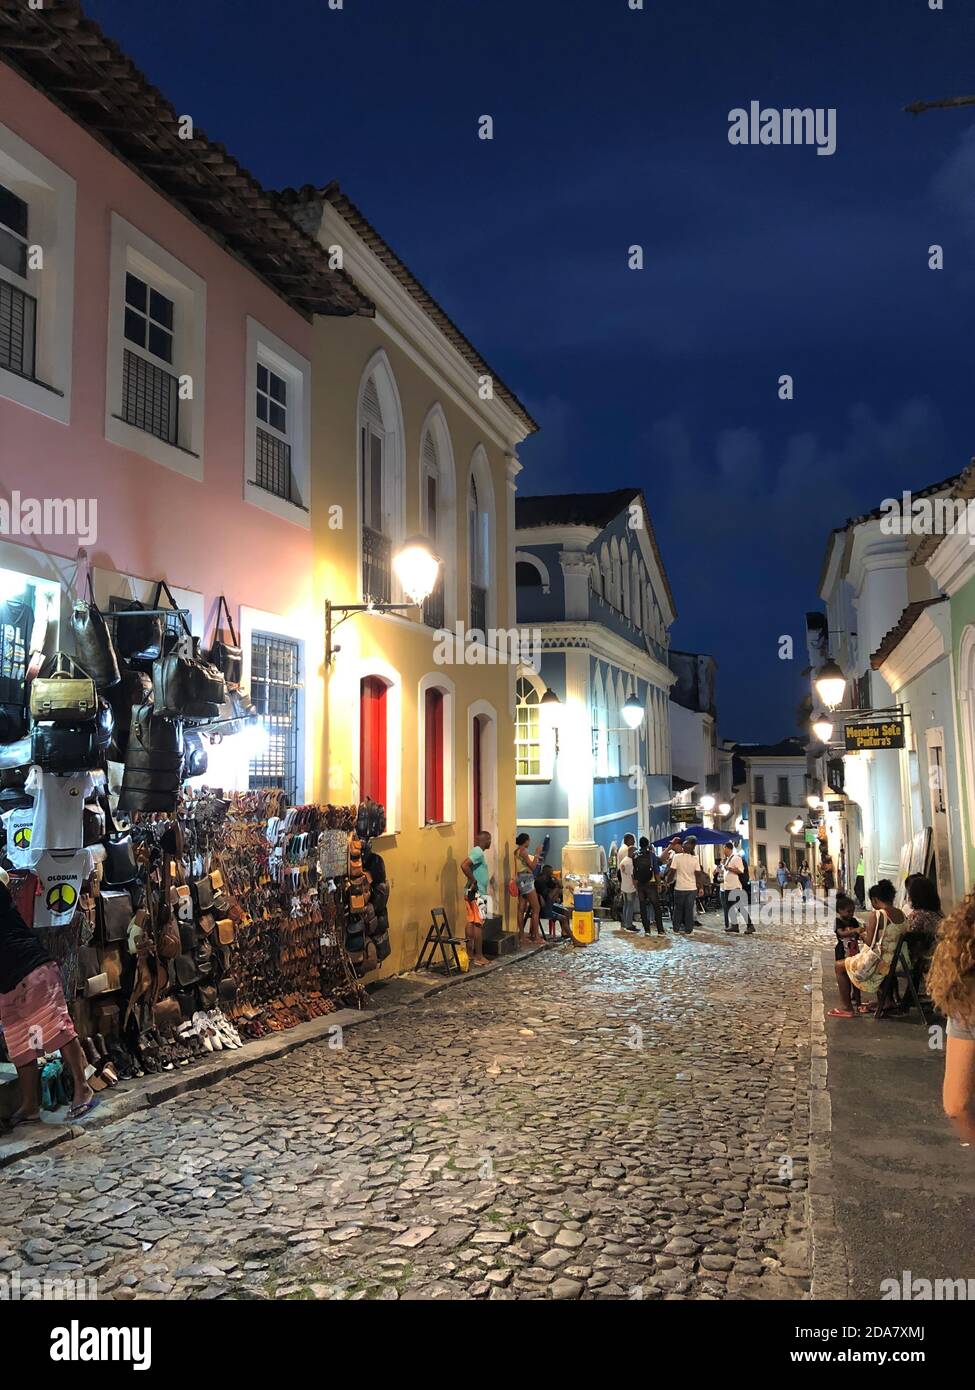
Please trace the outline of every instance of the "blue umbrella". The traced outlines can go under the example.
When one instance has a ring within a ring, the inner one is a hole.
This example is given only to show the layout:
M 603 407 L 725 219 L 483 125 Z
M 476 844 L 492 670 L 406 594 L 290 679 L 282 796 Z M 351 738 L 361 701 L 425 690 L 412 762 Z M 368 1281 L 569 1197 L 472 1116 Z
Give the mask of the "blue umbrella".
M 668 846 L 675 837 L 683 842 L 686 838 L 691 837 L 695 838 L 698 845 L 723 845 L 730 841 L 740 842 L 741 836 L 735 832 L 721 832 L 701 826 L 690 826 L 670 836 L 659 839 L 653 842 L 654 847 L 661 848 Z

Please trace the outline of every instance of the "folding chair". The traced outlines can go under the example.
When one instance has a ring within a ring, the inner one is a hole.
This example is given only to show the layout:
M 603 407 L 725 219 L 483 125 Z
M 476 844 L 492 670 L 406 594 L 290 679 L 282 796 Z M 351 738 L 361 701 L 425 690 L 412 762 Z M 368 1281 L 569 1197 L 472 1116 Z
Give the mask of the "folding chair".
M 879 1020 L 889 1012 L 898 1011 L 906 1012 L 911 1006 L 904 999 L 909 994 L 925 1025 L 929 1023 L 928 1016 L 922 1003 L 915 979 L 915 968 L 906 936 L 902 936 L 898 942 L 890 969 L 878 993 L 875 1020 Z M 898 981 L 906 981 L 906 989 L 899 988 Z
M 457 951 L 457 946 L 463 944 L 463 940 L 452 935 L 445 908 L 431 908 L 432 921 L 419 955 L 415 969 L 442 969 L 447 976 L 454 972 L 463 973 Z M 435 957 L 438 949 L 443 960 L 438 962 Z

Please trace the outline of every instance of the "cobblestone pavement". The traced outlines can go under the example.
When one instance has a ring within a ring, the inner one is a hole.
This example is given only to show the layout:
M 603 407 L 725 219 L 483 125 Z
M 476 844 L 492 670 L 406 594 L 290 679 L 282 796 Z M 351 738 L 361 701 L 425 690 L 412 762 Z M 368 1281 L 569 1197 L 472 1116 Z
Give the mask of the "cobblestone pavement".
M 214 1086 L 111 1124 L 0 1174 L 0 1271 L 28 1278 L 97 1278 L 99 1297 L 512 1298 L 786 1298 L 806 1295 L 810 1277 L 805 1219 L 811 954 L 825 938 L 812 927 L 763 927 L 755 938 L 725 936 L 713 921 L 690 938 L 634 938 L 611 929 L 593 949 L 553 949 L 478 982 L 459 984 L 409 1008 L 240 1073 Z

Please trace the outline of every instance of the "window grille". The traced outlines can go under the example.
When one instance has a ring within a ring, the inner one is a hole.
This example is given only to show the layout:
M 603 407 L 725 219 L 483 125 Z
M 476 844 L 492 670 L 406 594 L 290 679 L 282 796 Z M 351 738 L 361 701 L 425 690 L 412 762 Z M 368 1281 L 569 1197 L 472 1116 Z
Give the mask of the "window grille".
M 263 721 L 269 737 L 266 750 L 250 764 L 249 789 L 282 788 L 290 804 L 295 804 L 298 796 L 298 693 L 300 686 L 300 642 L 271 634 L 257 633 L 253 635 L 251 651 L 251 699 Z
M 128 423 L 174 445 L 178 444 L 178 378 L 126 348 L 124 355 L 121 417 Z

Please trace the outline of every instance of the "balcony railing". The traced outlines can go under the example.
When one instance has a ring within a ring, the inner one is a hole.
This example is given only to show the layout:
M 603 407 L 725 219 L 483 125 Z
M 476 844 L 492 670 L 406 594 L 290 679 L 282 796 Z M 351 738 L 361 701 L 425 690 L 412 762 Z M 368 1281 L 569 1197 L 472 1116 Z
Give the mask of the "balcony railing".
M 178 414 L 179 398 L 177 377 L 127 349 L 124 351 L 121 419 L 175 446 L 178 442 Z
M 35 378 L 35 347 L 36 301 L 32 296 L 6 281 L 0 279 L 0 366 L 28 378 Z
M 486 606 L 487 592 L 485 588 L 471 583 L 470 590 L 470 625 L 471 629 L 482 633 L 486 633 Z
M 391 541 L 386 536 L 363 525 L 362 532 L 362 587 L 365 600 L 377 603 L 389 603 L 391 599 Z
M 257 486 L 289 502 L 301 504 L 295 490 L 291 461 L 291 446 L 285 441 L 258 427 L 256 445 L 256 481 Z
M 444 580 L 442 567 L 434 588 L 423 604 L 423 620 L 424 624 L 435 629 L 443 628 L 444 621 Z

